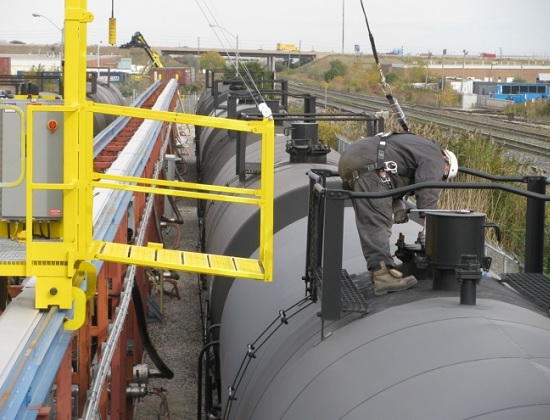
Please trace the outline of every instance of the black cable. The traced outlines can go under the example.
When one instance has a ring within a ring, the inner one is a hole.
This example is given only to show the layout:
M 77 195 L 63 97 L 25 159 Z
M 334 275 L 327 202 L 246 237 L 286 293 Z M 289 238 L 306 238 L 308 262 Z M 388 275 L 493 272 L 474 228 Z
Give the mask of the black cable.
M 175 201 L 173 196 L 169 195 L 167 195 L 167 197 L 176 217 L 173 219 L 165 219 L 172 223 L 182 224 L 184 223 L 183 218 L 179 209 L 176 202 Z M 164 178 L 166 180 L 168 180 L 166 169 L 166 161 L 163 161 L 162 169 Z
M 143 307 L 143 304 L 140 291 L 136 281 L 134 281 L 132 292 L 132 297 L 136 314 L 136 318 L 138 326 L 139 333 L 145 349 L 156 367 L 159 369 L 164 378 L 171 379 L 174 377 L 174 373 L 168 368 L 157 352 L 152 343 L 148 332 L 146 319 Z
M 278 315 L 264 330 L 256 339 L 253 343 L 248 345 L 246 354 L 243 359 L 231 386 L 229 388 L 229 392 L 227 404 L 224 411 L 224 415 L 223 419 L 227 419 L 231 410 L 232 402 L 235 394 L 238 389 L 252 359 L 256 358 L 255 353 L 257 351 L 275 334 L 282 325 L 287 325 L 289 320 L 301 312 L 314 303 L 311 300 L 307 305 L 303 306 L 290 315 L 287 315 L 288 312 L 298 306 L 300 306 L 310 300 L 308 296 L 307 298 L 302 299 L 285 310 L 280 310 Z M 255 345 L 262 339 L 263 339 L 259 345 Z M 269 332 L 272 328 L 274 329 L 270 332 Z
M 386 88 L 390 88 L 389 84 L 386 81 L 381 66 L 375 44 L 374 38 L 369 25 L 366 12 L 364 7 L 363 0 L 360 0 L 361 6 L 364 16 L 369 36 L 370 43 L 374 58 L 380 74 L 380 79 L 383 91 L 390 105 L 390 106 L 397 115 L 397 118 L 404 131 L 408 132 L 409 130 L 408 124 L 405 115 L 398 102 L 392 95 L 391 90 L 388 92 L 386 92 Z
M 163 236 L 161 230 L 160 221 L 158 215 L 158 213 L 155 202 L 153 201 L 153 214 L 155 230 L 159 241 L 163 244 L 163 248 L 166 248 L 166 244 Z M 154 197 L 150 197 L 153 199 L 154 200 Z

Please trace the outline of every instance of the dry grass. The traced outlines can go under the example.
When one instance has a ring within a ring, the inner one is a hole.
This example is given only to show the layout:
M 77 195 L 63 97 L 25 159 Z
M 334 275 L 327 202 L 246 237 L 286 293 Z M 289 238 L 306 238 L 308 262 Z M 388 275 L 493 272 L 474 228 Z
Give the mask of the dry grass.
M 440 208 L 451 209 L 468 209 L 485 214 L 488 221 L 498 224 L 502 233 L 502 240 L 499 246 L 522 258 L 525 246 L 526 199 L 509 193 L 497 190 L 473 189 L 449 189 L 443 191 L 440 200 Z M 527 173 L 528 169 L 517 162 L 504 158 L 504 148 L 490 138 L 484 135 L 464 131 L 460 132 L 443 132 L 436 124 L 425 124 L 421 125 L 410 123 L 410 131 L 419 135 L 437 140 L 441 147 L 448 148 L 456 154 L 461 166 L 494 175 L 511 176 L 517 176 Z M 362 136 L 361 131 L 355 126 L 330 125 L 326 123 L 322 130 L 321 140 L 333 138 L 335 133 L 342 134 L 345 138 L 356 139 Z M 453 181 L 460 182 L 489 182 L 470 175 L 460 173 Z M 390 119 L 386 124 L 386 131 L 401 131 L 400 127 L 396 121 Z M 489 230 L 487 237 L 488 242 L 496 243 L 496 237 L 493 230 Z M 515 185 L 524 188 L 522 184 Z
M 440 200 L 440 207 L 450 209 L 467 209 L 486 214 L 488 221 L 494 222 L 500 226 L 502 233 L 502 242 L 498 245 L 516 255 L 523 256 L 525 244 L 525 229 L 526 199 L 509 193 L 497 190 L 473 189 L 449 189 L 443 191 Z M 465 131 L 459 132 L 442 132 L 437 125 L 412 125 L 411 131 L 417 134 L 437 140 L 440 145 L 453 151 L 459 160 L 459 165 L 478 171 L 494 175 L 507 176 L 517 176 L 526 173 L 527 169 L 515 161 L 505 158 L 503 146 L 493 140 L 488 136 Z M 460 182 L 489 182 L 470 175 L 460 173 L 453 181 Z M 495 234 L 491 229 L 487 238 L 489 242 L 496 242 Z M 524 188 L 521 183 L 515 186 Z

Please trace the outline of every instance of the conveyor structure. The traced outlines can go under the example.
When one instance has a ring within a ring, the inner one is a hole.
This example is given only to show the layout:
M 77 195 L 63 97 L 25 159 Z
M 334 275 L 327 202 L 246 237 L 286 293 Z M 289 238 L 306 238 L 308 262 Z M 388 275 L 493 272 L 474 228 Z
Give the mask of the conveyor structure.
M 126 396 L 127 375 L 140 360 L 144 348 L 136 329 L 134 312 L 127 308 L 135 281 L 143 292 L 144 267 L 188 271 L 268 281 L 272 280 L 273 170 L 274 123 L 265 117 L 262 121 L 243 121 L 176 113 L 179 97 L 175 80 L 165 85 L 155 84 L 130 107 L 90 102 L 86 98 L 86 67 L 85 56 L 87 24 L 93 20 L 85 0 L 66 0 L 64 84 L 74 88 L 66 90 L 63 100 L 47 103 L 37 96 L 26 97 L 15 105 L 0 99 L 0 137 L 5 116 L 17 115 L 19 123 L 14 141 L 19 154 L 13 163 L 18 165 L 18 177 L 0 180 L 2 191 L 23 187 L 24 210 L 21 217 L 2 217 L 0 221 L 0 283 L 12 296 L 0 317 L 0 331 L 3 341 L 0 352 L 0 418 L 46 418 L 54 412 L 58 418 L 97 418 L 132 418 L 132 401 Z M 162 208 L 164 196 L 170 196 L 225 201 L 256 206 L 260 209 L 259 257 L 252 259 L 161 249 L 151 216 L 153 207 Z M 262 142 L 262 183 L 258 190 L 179 182 L 162 179 L 164 156 L 176 124 L 197 125 L 260 135 Z M 45 156 L 35 146 L 52 136 L 61 136 L 61 147 L 57 159 L 63 170 L 57 180 L 36 176 L 34 164 Z M 138 127 L 107 169 L 94 170 L 94 160 L 133 121 Z M 43 194 L 54 194 L 61 199 L 50 217 L 38 218 L 32 205 Z M 117 120 L 93 139 L 93 113 L 117 116 Z

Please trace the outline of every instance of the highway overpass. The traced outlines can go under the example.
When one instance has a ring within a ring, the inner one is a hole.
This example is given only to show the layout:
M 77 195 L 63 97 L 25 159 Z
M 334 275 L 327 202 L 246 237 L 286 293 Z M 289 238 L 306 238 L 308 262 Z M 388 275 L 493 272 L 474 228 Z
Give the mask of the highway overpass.
M 309 62 L 329 54 L 325 52 L 309 51 L 296 51 L 268 50 L 258 49 L 254 50 L 248 49 L 238 49 L 239 59 L 259 58 L 265 60 L 269 68 L 274 70 L 276 60 L 297 60 Z M 184 47 L 182 48 L 164 48 L 160 49 L 162 55 L 178 56 L 185 55 L 201 55 L 210 52 L 216 52 L 224 57 L 228 56 L 234 58 L 236 54 L 236 49 L 195 48 Z

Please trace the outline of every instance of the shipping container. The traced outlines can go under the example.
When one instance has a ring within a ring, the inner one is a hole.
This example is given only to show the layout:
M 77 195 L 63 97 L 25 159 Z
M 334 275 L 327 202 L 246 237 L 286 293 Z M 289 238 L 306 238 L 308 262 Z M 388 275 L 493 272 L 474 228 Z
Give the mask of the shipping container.
M 161 80 L 161 83 L 168 83 L 169 79 L 174 79 L 178 80 L 178 85 L 187 85 L 191 84 L 191 69 L 188 67 L 163 67 L 161 68 L 153 68 L 149 73 L 153 81 Z
M 0 57 L 0 75 L 10 75 L 11 73 L 11 57 Z

